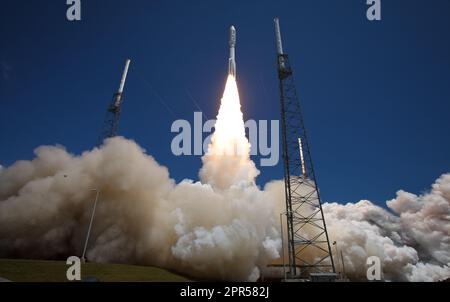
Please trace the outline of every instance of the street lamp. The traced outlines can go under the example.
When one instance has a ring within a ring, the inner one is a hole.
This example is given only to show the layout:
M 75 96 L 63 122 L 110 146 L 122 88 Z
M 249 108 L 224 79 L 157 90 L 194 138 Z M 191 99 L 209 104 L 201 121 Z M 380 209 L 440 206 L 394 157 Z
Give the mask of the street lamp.
M 338 265 L 338 267 L 340 267 L 339 258 L 339 254 L 338 250 L 337 241 L 334 241 L 333 244 L 335 246 L 336 254 Z M 339 272 L 339 275 L 341 275 L 341 272 Z
M 287 214 L 287 212 L 284 212 L 280 213 L 280 229 L 281 233 L 282 249 L 282 254 L 283 268 L 283 272 L 284 280 L 286 280 L 286 276 L 285 259 L 284 241 L 283 223 L 282 219 L 283 215 Z
M 86 237 L 83 251 L 81 259 L 84 264 L 86 260 L 85 257 L 86 251 L 89 239 L 93 221 L 95 215 L 96 207 L 100 191 L 101 190 L 95 189 L 90 190 L 92 191 L 96 191 L 96 195 L 94 203 L 93 208 L 90 219 L 90 221 Z

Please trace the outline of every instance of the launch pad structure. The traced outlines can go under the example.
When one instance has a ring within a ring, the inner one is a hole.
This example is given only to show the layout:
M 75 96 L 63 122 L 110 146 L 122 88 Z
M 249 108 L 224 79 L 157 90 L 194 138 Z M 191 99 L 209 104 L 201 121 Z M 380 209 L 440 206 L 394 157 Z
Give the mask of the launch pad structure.
M 281 119 L 282 123 L 282 145 L 286 206 L 286 218 L 287 240 L 283 240 L 283 260 L 285 255 L 284 250 L 284 242 L 287 242 L 288 262 L 288 271 L 285 275 L 285 281 L 333 281 L 337 279 L 328 233 L 322 208 L 322 204 L 315 174 L 301 108 L 294 81 L 293 70 L 290 64 L 288 55 L 283 52 L 279 22 L 278 18 L 274 18 L 276 38 Z M 116 136 L 121 112 L 122 95 L 128 71 L 130 60 L 127 58 L 118 90 L 114 95 L 108 108 L 103 130 L 98 145 L 102 144 L 104 139 Z M 236 43 L 236 29 L 231 25 L 229 35 L 229 43 L 230 53 L 228 65 L 228 74 L 236 77 L 235 47 Z M 91 225 L 95 214 L 95 203 L 89 224 Z M 86 250 L 89 238 L 89 230 L 88 232 L 85 245 Z M 283 262 L 283 271 L 286 267 Z
M 336 278 L 335 269 L 318 187 L 309 146 L 301 108 L 294 81 L 293 70 L 290 64 L 288 55 L 283 52 L 279 22 L 278 18 L 274 18 L 277 49 L 277 59 L 282 127 L 282 148 L 284 167 L 284 172 L 286 207 L 287 234 L 288 268 L 286 276 L 287 281 L 303 280 L 320 281 L 332 281 Z

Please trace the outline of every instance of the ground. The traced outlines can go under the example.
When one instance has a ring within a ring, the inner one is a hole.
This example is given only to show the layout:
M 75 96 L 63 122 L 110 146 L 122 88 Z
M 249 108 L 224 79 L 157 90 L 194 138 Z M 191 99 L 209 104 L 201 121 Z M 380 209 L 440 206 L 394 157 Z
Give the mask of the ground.
M 164 269 L 148 266 L 141 266 L 118 264 L 108 264 L 84 263 L 81 269 L 82 279 L 90 277 L 94 277 L 99 281 L 112 282 L 119 281 L 170 282 L 177 282 L 190 281 L 186 278 Z M 31 282 L 62 282 L 67 281 L 66 276 L 66 271 L 69 266 L 63 261 L 26 260 L 10 259 L 0 259 L 0 278 L 4 278 L 12 281 Z

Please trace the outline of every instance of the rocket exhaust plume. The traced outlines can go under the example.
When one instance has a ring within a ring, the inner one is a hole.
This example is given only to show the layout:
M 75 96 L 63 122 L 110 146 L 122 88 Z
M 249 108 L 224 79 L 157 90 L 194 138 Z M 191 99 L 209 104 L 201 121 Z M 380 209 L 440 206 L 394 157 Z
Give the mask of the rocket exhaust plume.
M 259 173 L 255 166 L 254 162 L 250 160 L 250 144 L 245 135 L 245 127 L 236 80 L 233 75 L 228 75 L 227 80 L 215 126 L 215 131 L 211 138 L 211 142 L 205 155 L 202 159 L 203 163 L 203 167 L 200 171 L 200 178 L 204 183 L 208 183 L 217 188 L 224 189 L 230 188 L 232 185 L 247 184 L 252 184 Z

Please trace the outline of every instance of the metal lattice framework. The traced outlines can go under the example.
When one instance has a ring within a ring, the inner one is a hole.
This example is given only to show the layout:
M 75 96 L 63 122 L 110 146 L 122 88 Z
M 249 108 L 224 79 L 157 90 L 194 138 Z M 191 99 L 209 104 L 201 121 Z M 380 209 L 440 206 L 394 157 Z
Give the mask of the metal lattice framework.
M 309 278 L 311 273 L 335 273 L 335 269 L 325 221 L 322 209 L 320 196 L 314 171 L 312 160 L 301 109 L 294 82 L 293 72 L 287 54 L 278 54 L 278 69 L 280 96 L 282 128 L 284 171 L 286 203 L 287 229 L 287 239 L 289 258 L 289 273 L 288 278 Z
M 122 93 L 116 92 L 114 95 L 112 100 L 107 110 L 105 119 L 102 131 L 98 144 L 101 145 L 104 139 L 116 136 L 118 128 L 120 118 L 122 97 Z
M 122 75 L 119 87 L 116 93 L 114 93 L 112 100 L 110 104 L 106 113 L 105 121 L 103 127 L 102 132 L 97 145 L 101 145 L 104 139 L 116 136 L 120 119 L 121 107 L 123 101 L 122 96 L 123 91 L 128 71 L 130 61 L 131 60 L 127 59 L 125 65 Z

